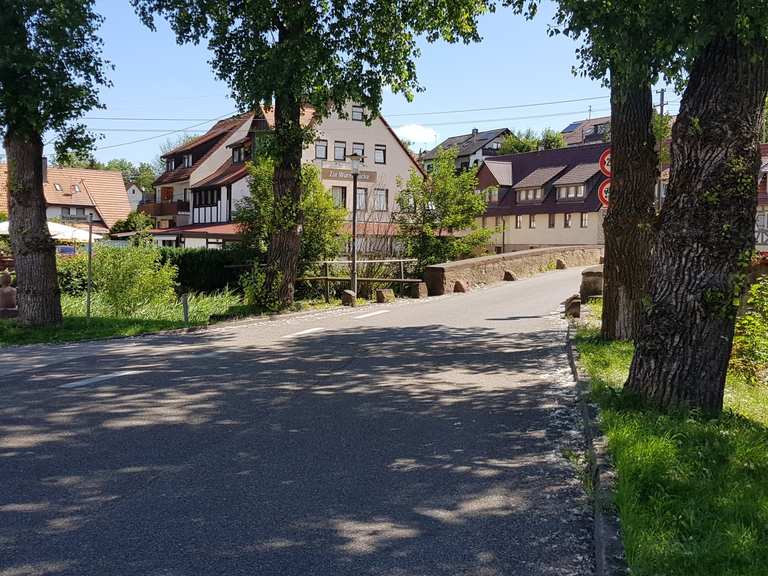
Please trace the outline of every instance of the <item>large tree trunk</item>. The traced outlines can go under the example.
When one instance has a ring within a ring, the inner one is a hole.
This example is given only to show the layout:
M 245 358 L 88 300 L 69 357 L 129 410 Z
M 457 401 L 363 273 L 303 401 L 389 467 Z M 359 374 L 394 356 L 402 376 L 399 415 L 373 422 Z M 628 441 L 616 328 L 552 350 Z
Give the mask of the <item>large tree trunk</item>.
M 610 204 L 604 223 L 605 241 L 604 288 L 604 304 L 601 336 L 607 339 L 634 339 L 642 322 L 643 305 L 654 229 L 654 188 L 657 172 L 657 158 L 652 127 L 652 98 L 650 85 L 646 83 L 637 84 L 621 80 L 616 74 L 611 79 L 611 109 L 612 175 Z
M 668 196 L 663 208 L 650 271 L 649 292 L 650 300 L 626 387 L 660 408 L 686 407 L 714 411 L 721 409 L 739 296 L 743 293 L 748 263 L 755 244 L 756 182 L 760 159 L 758 143 L 768 82 L 768 51 L 765 44 L 744 46 L 733 38 L 720 38 L 710 44 L 694 62 L 672 134 L 672 167 Z
M 278 95 L 275 104 L 275 142 L 279 157 L 276 164 L 273 188 L 274 192 L 274 226 L 268 250 L 264 294 L 272 301 L 265 303 L 271 307 L 286 307 L 293 303 L 298 262 L 300 251 L 301 230 L 303 222 L 303 214 L 301 208 L 302 191 L 301 184 L 301 159 L 303 147 L 302 129 L 300 124 L 301 104 L 296 98 L 290 95 Z
M 56 324 L 62 322 L 62 315 L 56 267 L 55 246 L 47 228 L 46 205 L 43 191 L 42 142 L 39 135 L 26 136 L 9 129 L 5 138 L 5 147 L 8 159 L 8 183 L 10 206 L 10 239 L 16 266 L 19 314 L 17 319 L 21 324 L 33 326 Z

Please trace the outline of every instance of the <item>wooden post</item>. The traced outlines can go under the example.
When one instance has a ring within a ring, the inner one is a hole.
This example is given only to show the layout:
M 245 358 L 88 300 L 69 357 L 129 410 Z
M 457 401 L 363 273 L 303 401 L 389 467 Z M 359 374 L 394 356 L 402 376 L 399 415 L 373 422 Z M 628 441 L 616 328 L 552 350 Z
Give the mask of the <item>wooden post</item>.
M 325 299 L 326 303 L 330 303 L 330 296 L 329 273 L 329 265 L 326 260 L 323 264 L 324 288 Z
M 402 259 L 399 261 L 400 269 L 400 280 L 405 279 L 405 263 Z
M 181 297 L 183 310 L 183 315 L 184 323 L 187 324 L 189 323 L 189 309 L 188 294 L 184 293 Z

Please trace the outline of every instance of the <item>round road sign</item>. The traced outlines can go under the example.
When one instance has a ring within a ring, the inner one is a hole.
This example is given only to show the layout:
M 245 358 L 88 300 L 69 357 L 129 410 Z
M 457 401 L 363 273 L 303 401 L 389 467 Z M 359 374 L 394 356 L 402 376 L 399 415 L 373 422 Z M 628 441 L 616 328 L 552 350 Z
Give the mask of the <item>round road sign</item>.
M 608 207 L 609 203 L 610 193 L 611 179 L 609 178 L 602 182 L 599 186 L 598 191 L 598 196 L 599 200 L 603 206 Z
M 612 177 L 611 166 L 611 155 L 612 149 L 609 147 L 602 153 L 599 159 L 599 167 L 602 174 L 608 177 Z

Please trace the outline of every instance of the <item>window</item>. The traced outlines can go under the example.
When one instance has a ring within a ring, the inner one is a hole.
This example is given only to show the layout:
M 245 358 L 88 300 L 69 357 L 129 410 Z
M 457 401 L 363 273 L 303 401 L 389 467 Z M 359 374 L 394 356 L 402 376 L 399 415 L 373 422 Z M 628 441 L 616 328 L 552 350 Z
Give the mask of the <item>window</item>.
M 535 199 L 537 200 L 541 200 L 543 196 L 543 189 L 539 188 L 540 189 L 536 189 L 535 194 Z
M 239 148 L 234 148 L 232 154 L 232 160 L 234 164 L 242 163 L 244 160 L 244 149 L 241 147 L 237 147 Z
M 332 186 L 332 194 L 334 202 L 337 206 L 346 208 L 346 187 L 338 186 Z
M 80 186 L 77 184 L 73 184 L 72 187 L 72 192 L 75 193 L 80 193 L 81 191 Z
M 580 220 L 580 227 L 583 228 L 588 228 L 589 220 L 589 214 L 587 213 L 581 213 Z
M 568 213 L 567 213 L 565 214 L 564 215 L 564 228 L 571 228 L 572 222 L 572 214 Z
M 202 207 L 215 206 L 220 201 L 221 195 L 221 189 L 216 190 L 210 189 L 208 190 L 202 190 L 194 193 L 194 201 L 195 207 Z
M 498 188 L 494 187 L 488 189 L 487 194 L 487 198 L 486 198 L 488 203 L 494 203 L 494 204 L 498 203 Z
M 75 212 L 76 216 L 80 217 L 84 217 L 85 215 L 85 209 L 82 207 L 77 207 L 75 210 Z
M 61 192 L 63 191 L 62 186 L 58 183 L 54 183 L 54 189 L 59 192 Z
M 375 147 L 374 156 L 374 160 L 376 164 L 386 164 L 386 146 L 377 144 Z
M 169 172 L 174 170 L 175 168 L 175 164 L 174 159 L 171 158 L 166 160 L 166 171 Z
M 366 200 L 367 202 L 367 188 L 363 188 L 357 187 L 357 208 L 359 211 L 363 211 L 367 209 Z
M 346 143 L 344 142 L 336 141 L 334 145 L 334 159 L 340 161 L 345 161 L 347 156 L 346 151 Z
M 365 155 L 365 145 L 362 143 L 357 143 L 357 142 L 352 144 L 352 152 L 353 154 L 357 154 L 362 157 L 366 156 Z
M 535 214 L 531 214 L 530 216 L 529 214 L 529 228 L 531 229 L 535 229 L 536 227 L 536 216 Z
M 522 215 L 516 215 L 515 220 L 515 228 L 517 229 L 521 229 L 522 227 Z
M 191 154 L 187 154 L 183 156 L 183 166 L 184 168 L 188 168 L 192 167 L 192 156 Z
M 388 189 L 375 188 L 374 191 L 374 204 L 373 209 L 376 211 L 386 211 L 388 208 Z
M 363 107 L 355 104 L 352 108 L 351 116 L 352 120 L 357 121 L 363 121 L 364 119 Z
M 62 217 L 66 217 L 70 216 L 70 208 L 68 207 L 62 207 L 61 209 L 61 213 Z
M 555 228 L 556 224 L 556 214 L 552 213 L 548 215 L 548 226 L 550 229 Z
M 327 147 L 328 145 L 327 140 L 317 140 L 315 143 L 315 158 L 325 160 L 327 159 Z

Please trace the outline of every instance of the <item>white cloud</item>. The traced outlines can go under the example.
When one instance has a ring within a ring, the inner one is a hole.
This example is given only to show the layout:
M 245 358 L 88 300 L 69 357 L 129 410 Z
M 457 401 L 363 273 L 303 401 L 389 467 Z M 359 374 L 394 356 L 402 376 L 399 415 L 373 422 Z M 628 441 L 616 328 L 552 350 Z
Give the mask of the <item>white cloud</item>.
M 413 143 L 413 148 L 418 151 L 420 149 L 431 149 L 437 145 L 438 134 L 434 129 L 418 124 L 408 124 L 395 128 L 395 131 L 401 139 L 409 141 Z

